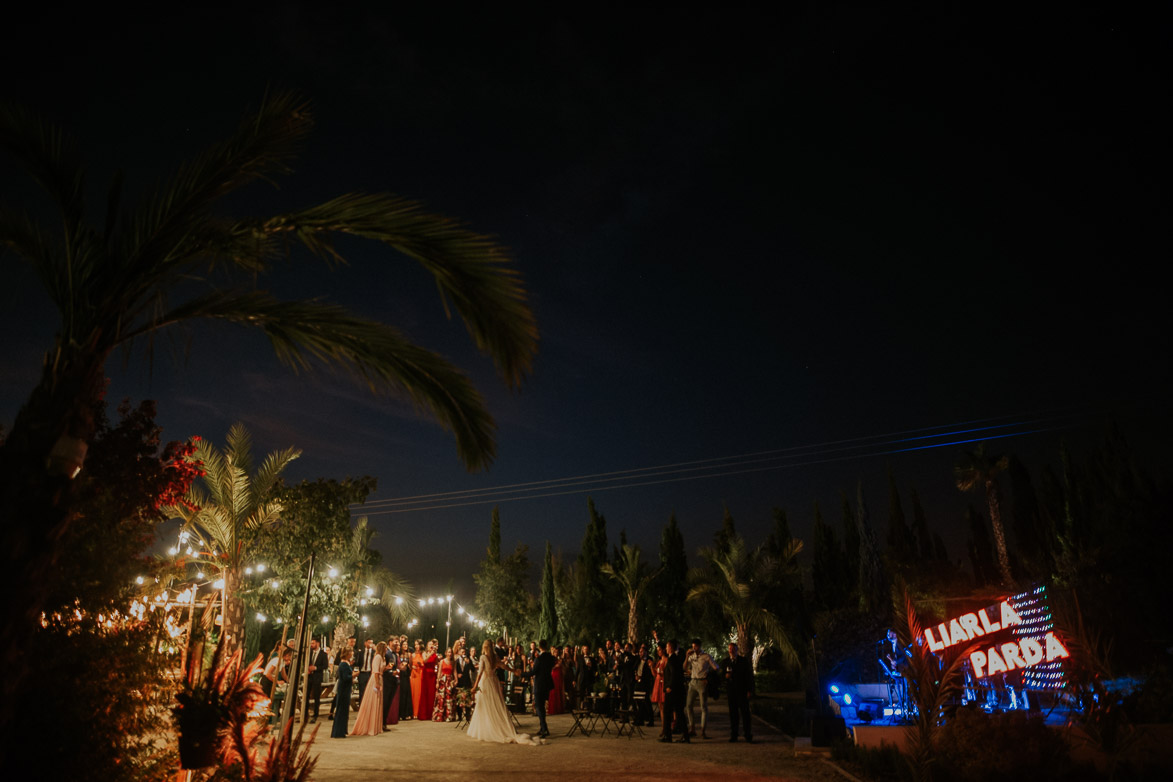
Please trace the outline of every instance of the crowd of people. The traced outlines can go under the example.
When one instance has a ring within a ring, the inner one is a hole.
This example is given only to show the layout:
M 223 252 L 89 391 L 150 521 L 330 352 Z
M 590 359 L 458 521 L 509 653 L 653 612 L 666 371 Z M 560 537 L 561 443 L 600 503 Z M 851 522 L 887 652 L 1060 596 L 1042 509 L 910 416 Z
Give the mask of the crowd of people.
M 505 708 L 539 715 L 542 736 L 547 735 L 546 716 L 584 708 L 593 710 L 623 708 L 636 726 L 661 727 L 659 740 L 689 742 L 694 738 L 708 739 L 708 701 L 722 689 L 728 699 L 731 727 L 729 741 L 753 741 L 748 702 L 755 690 L 751 664 L 732 642 L 720 664 L 704 651 L 697 638 L 684 650 L 674 640 L 660 641 L 654 632 L 650 642 L 634 644 L 608 640 L 592 652 L 588 646 L 550 646 L 545 641 L 507 646 L 503 639 L 486 643 L 480 655 L 491 654 L 495 691 L 501 694 Z M 441 653 L 437 640 L 409 642 L 405 635 L 378 642 L 368 639 L 356 649 L 354 637 L 336 654 L 312 641 L 307 686 L 310 721 L 318 720 L 323 677 L 332 670 L 335 681 L 329 719 L 333 720 L 332 737 L 346 737 L 350 708 L 359 712 L 351 734 L 376 735 L 403 720 L 450 721 L 469 718 L 485 689 L 479 675 L 478 650 L 462 637 Z M 263 673 L 262 687 L 271 694 L 286 677 L 292 651 L 276 649 Z M 355 684 L 359 702 L 351 704 Z

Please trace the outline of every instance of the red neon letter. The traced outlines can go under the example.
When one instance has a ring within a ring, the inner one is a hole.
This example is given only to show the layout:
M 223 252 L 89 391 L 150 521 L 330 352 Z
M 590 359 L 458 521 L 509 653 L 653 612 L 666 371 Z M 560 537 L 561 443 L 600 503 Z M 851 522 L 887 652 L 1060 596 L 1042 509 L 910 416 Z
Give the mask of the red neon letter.
M 926 628 L 924 631 L 925 638 L 928 644 L 930 651 L 937 652 L 942 650 L 946 647 L 943 642 L 936 640 L 932 632 L 932 628 Z

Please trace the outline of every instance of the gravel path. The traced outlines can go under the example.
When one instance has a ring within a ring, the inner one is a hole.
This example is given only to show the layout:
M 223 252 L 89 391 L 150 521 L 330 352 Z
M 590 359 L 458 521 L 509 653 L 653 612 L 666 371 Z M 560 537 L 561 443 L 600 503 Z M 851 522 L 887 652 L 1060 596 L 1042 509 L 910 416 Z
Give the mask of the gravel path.
M 837 770 L 819 758 L 795 757 L 792 740 L 759 720 L 754 723 L 755 745 L 728 742 L 728 713 L 722 700 L 709 709 L 709 740 L 694 739 L 691 744 L 665 744 L 655 740 L 660 728 L 645 730 L 645 738 L 616 738 L 613 734 L 565 737 L 573 722 L 570 715 L 551 716 L 548 721 L 552 736 L 543 746 L 495 745 L 473 740 L 451 723 L 403 722 L 379 736 L 350 736 L 343 740 L 329 738 L 330 721 L 318 720 L 319 736 L 312 749 L 320 758 L 313 778 L 321 782 L 409 778 L 416 782 L 462 779 L 506 779 L 515 782 L 530 779 L 547 779 L 555 773 L 559 782 L 600 778 L 654 782 L 661 780 L 845 780 Z M 537 732 L 537 717 L 521 716 L 522 732 Z

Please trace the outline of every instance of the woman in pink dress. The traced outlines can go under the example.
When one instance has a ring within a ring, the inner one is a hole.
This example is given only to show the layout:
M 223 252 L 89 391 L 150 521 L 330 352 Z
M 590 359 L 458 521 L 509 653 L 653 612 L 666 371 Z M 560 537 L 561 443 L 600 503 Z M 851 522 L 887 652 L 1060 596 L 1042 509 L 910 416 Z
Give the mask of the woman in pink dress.
M 551 670 L 551 675 L 554 685 L 549 694 L 548 699 L 547 714 L 552 715 L 564 713 L 564 673 L 562 667 L 559 651 L 556 648 L 554 654 L 556 661 Z
M 416 720 L 427 721 L 431 720 L 435 703 L 438 657 L 436 650 L 438 643 L 434 639 L 429 641 L 424 656 L 420 686 L 421 690 L 418 709 L 416 715 Z
M 383 679 L 381 667 L 377 667 L 377 671 L 370 676 L 364 693 L 356 722 L 351 731 L 351 735 L 378 735 L 382 732 L 384 715 L 383 708 Z M 376 647 L 377 661 L 384 658 L 386 647 L 386 643 L 380 642 Z
M 451 721 L 454 716 L 454 695 L 455 677 L 453 649 L 449 648 L 446 652 L 444 657 L 439 664 L 435 703 L 431 720 L 439 722 Z

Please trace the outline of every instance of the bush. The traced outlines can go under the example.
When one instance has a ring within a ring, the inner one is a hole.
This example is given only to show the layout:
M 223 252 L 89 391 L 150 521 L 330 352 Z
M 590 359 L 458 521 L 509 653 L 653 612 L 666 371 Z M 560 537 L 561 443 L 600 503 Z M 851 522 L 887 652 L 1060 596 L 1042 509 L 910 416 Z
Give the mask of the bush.
M 870 748 L 860 747 L 849 741 L 841 741 L 832 745 L 831 757 L 833 761 L 844 766 L 854 774 L 865 779 L 883 782 L 909 780 L 912 776 L 908 763 L 900 751 L 894 745 L 886 744 L 879 748 Z
M 1070 755 L 1070 749 L 1060 731 L 1045 726 L 1040 718 L 1018 711 L 997 715 L 988 715 L 977 708 L 965 708 L 957 711 L 954 717 L 939 730 L 937 744 L 940 778 L 968 782 L 1003 782 L 1007 779 L 1060 779 L 1074 772 Z

